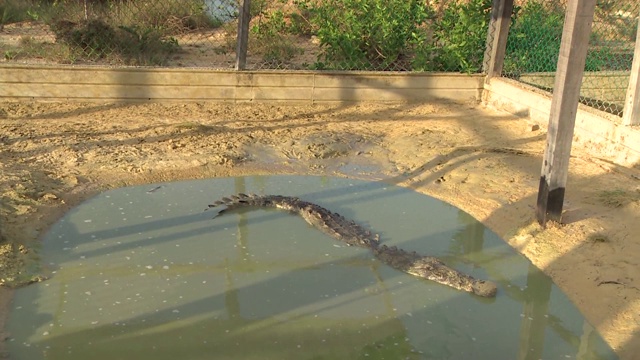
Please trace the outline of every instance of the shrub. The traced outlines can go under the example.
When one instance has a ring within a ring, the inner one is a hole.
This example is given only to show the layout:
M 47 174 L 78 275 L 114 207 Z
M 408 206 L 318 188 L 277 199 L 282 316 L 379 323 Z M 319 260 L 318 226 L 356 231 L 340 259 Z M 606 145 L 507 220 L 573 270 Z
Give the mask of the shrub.
M 557 7 L 546 8 L 544 4 L 539 2 L 529 1 L 517 12 L 509 32 L 504 67 L 504 72 L 517 76 L 524 72 L 550 72 L 556 69 L 562 34 L 564 18 L 564 11 Z
M 565 10 L 561 7 L 548 4 L 529 1 L 517 13 L 509 33 L 504 69 L 506 74 L 517 78 L 521 73 L 542 72 L 552 72 L 556 71 L 564 24 Z M 615 53 L 612 49 L 613 44 L 600 40 L 595 31 L 591 37 L 591 45 L 587 54 L 585 65 L 585 71 L 622 70 L 628 70 L 631 66 L 632 55 L 628 53 Z M 593 43 L 602 43 L 596 47 Z
M 417 48 L 423 45 L 425 39 L 424 30 L 425 23 L 432 15 L 432 11 L 420 0 L 325 0 L 316 2 L 299 3 L 302 9 L 310 14 L 310 22 L 314 28 L 320 41 L 322 52 L 315 67 L 319 68 L 375 70 L 401 70 L 409 67 L 410 57 Z
M 328 68 L 370 70 L 458 71 L 467 72 L 477 72 L 481 70 L 484 54 L 488 25 L 490 20 L 492 0 L 480 0 L 458 1 L 446 4 L 442 13 L 438 18 L 432 8 L 423 0 L 327 0 L 315 2 L 298 2 L 299 8 L 307 13 L 313 29 L 320 40 L 322 52 L 315 67 L 321 69 Z
M 432 24 L 434 43 L 433 49 L 435 58 L 433 62 L 434 70 L 443 71 L 458 71 L 470 73 L 481 71 L 484 57 L 488 28 L 491 16 L 492 0 L 471 0 L 469 1 L 455 1 L 448 4 L 444 9 L 442 16 Z
M 3 30 L 4 25 L 17 22 L 32 20 L 40 20 L 40 13 L 45 8 L 49 7 L 45 4 L 41 4 L 41 3 L 28 0 L 0 0 L 0 30 Z
M 169 55 L 179 50 L 179 46 L 176 40 L 172 38 L 165 39 L 158 32 L 151 29 L 142 29 L 138 27 L 132 27 L 120 26 L 116 28 L 100 20 L 92 20 L 86 22 L 76 23 L 68 21 L 59 21 L 51 25 L 51 29 L 55 33 L 57 42 L 63 43 L 72 48 L 77 48 L 84 58 L 91 60 L 106 58 L 122 61 L 127 64 L 140 65 L 160 65 L 164 63 Z
M 250 30 L 252 37 L 250 44 L 252 53 L 261 54 L 263 61 L 271 66 L 279 67 L 285 65 L 297 55 L 303 52 L 301 48 L 295 45 L 290 34 L 295 30 L 291 25 L 290 17 L 280 10 L 272 10 L 259 13 L 259 17 Z

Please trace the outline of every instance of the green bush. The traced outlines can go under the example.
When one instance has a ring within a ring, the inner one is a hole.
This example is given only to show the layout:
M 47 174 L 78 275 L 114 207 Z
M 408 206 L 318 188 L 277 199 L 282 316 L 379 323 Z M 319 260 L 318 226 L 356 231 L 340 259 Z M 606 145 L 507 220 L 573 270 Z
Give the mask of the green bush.
M 307 15 L 313 31 L 318 36 L 323 51 L 314 67 L 322 69 L 393 70 L 478 72 L 482 68 L 488 25 L 490 20 L 492 0 L 483 0 L 457 1 L 445 4 L 441 15 L 437 18 L 433 9 L 423 0 L 328 0 L 319 2 L 298 1 L 298 7 Z
M 424 28 L 426 21 L 433 16 L 431 9 L 426 6 L 424 1 L 418 0 L 325 0 L 316 2 L 299 3 L 302 9 L 310 14 L 310 21 L 320 41 L 322 52 L 315 67 L 319 68 L 371 70 L 401 70 L 410 67 L 412 53 L 425 42 Z
M 445 7 L 441 18 L 434 22 L 432 26 L 435 44 L 434 49 L 434 59 L 432 63 L 435 68 L 430 70 L 447 71 L 457 71 L 471 73 L 481 71 L 483 62 L 488 28 L 491 16 L 492 0 L 471 0 L 469 1 L 457 1 L 451 2 Z
M 29 0 L 0 0 L 0 30 L 3 30 L 4 25 L 17 22 L 33 20 L 40 20 L 40 12 L 46 5 Z
M 77 49 L 76 53 L 80 54 L 85 59 L 94 60 L 106 58 L 118 62 L 135 65 L 161 65 L 166 61 L 169 55 L 179 50 L 179 46 L 176 40 L 172 38 L 167 39 L 153 29 L 142 29 L 138 27 L 128 27 L 124 26 L 114 27 L 100 20 L 93 20 L 85 22 L 77 23 L 67 21 L 58 21 L 50 26 L 55 34 L 57 42 L 65 44 L 72 49 Z
M 504 72 L 518 77 L 520 73 L 533 72 L 551 72 L 556 70 L 562 34 L 564 19 L 564 13 L 562 9 L 555 7 L 548 8 L 541 2 L 528 1 L 522 8 L 518 9 L 509 32 L 504 67 Z
M 518 10 L 510 30 L 508 39 L 505 59 L 504 72 L 507 76 L 516 77 L 523 73 L 542 72 L 552 72 L 556 71 L 563 30 L 565 12 L 563 8 L 543 3 L 530 1 Z M 587 54 L 585 66 L 585 71 L 622 70 L 630 69 L 632 56 L 628 53 L 617 53 L 612 50 L 612 44 L 599 40 L 596 29 L 591 37 L 591 45 Z M 603 43 L 597 46 L 593 43 Z
M 261 54 L 263 61 L 271 66 L 277 67 L 285 65 L 297 55 L 302 54 L 303 50 L 299 47 L 295 45 L 291 35 L 295 29 L 291 27 L 291 23 L 288 16 L 282 10 L 274 10 L 259 13 L 260 18 L 250 29 L 251 38 L 250 43 L 252 53 Z

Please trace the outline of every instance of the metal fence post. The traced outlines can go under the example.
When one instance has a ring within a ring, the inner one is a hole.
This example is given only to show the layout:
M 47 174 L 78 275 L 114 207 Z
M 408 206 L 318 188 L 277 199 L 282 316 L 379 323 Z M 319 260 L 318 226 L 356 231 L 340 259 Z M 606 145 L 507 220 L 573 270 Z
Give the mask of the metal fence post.
M 484 55 L 490 58 L 484 62 L 486 65 L 485 71 L 487 75 L 485 82 L 488 83 L 492 77 L 497 77 L 501 76 L 504 60 L 509 29 L 513 7 L 513 0 L 493 0 L 491 20 L 489 26 L 489 30 L 487 44 L 491 46 L 490 50 Z
M 243 0 L 243 2 L 238 21 L 237 47 L 236 50 L 236 61 L 235 70 L 244 70 L 246 66 L 247 49 L 250 17 L 250 0 Z
M 628 88 L 626 94 L 623 112 L 623 119 L 622 123 L 625 125 L 640 125 L 640 17 L 638 23 L 638 27 L 632 64 Z

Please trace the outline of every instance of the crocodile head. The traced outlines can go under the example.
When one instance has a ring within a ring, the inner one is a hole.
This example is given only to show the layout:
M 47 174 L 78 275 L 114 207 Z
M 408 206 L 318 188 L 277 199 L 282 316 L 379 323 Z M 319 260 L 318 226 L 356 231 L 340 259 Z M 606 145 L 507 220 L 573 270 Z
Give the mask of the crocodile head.
M 477 280 L 472 284 L 473 293 L 479 296 L 486 297 L 495 297 L 497 292 L 497 287 L 495 283 L 489 281 Z

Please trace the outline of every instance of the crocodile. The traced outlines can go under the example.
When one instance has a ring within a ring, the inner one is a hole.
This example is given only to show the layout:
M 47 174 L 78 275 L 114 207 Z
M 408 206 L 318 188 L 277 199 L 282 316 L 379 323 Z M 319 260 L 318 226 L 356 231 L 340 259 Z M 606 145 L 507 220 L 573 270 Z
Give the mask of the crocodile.
M 222 207 L 214 217 L 219 216 L 239 208 L 249 207 L 264 208 L 276 208 L 300 215 L 309 224 L 326 234 L 351 246 L 356 246 L 370 249 L 375 257 L 388 266 L 411 275 L 429 280 L 483 297 L 496 297 L 497 287 L 493 282 L 476 279 L 471 276 L 455 270 L 436 257 L 419 255 L 416 251 L 411 252 L 392 246 L 380 245 L 379 235 L 373 233 L 355 222 L 344 217 L 323 207 L 296 197 L 276 195 L 238 194 L 224 197 L 208 205 L 208 209 Z

